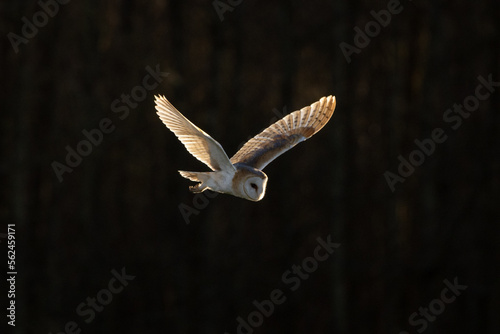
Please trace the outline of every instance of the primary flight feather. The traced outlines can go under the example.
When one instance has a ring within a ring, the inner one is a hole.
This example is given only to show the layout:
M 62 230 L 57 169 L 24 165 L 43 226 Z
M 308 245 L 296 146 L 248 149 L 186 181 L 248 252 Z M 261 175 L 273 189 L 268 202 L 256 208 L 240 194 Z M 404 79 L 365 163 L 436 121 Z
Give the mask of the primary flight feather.
M 253 201 L 259 201 L 264 197 L 268 178 L 262 169 L 279 156 L 301 142 L 311 137 L 325 126 L 333 114 L 336 104 L 335 96 L 327 96 L 312 104 L 299 110 L 295 111 L 279 120 L 251 139 L 230 159 L 228 157 L 221 145 L 209 135 L 188 120 L 163 96 L 155 96 L 155 101 L 157 113 L 162 121 L 179 139 L 191 154 L 210 168 L 213 172 L 191 172 L 179 171 L 182 176 L 199 183 L 189 189 L 195 193 L 210 189 L 217 192 L 229 194 Z

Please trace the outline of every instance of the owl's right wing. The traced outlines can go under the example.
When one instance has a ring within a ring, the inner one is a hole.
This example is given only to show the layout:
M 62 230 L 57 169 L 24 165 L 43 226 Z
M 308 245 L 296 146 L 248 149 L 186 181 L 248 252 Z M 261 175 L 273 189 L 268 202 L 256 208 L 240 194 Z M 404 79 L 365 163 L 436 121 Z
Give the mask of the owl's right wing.
M 190 153 L 213 170 L 235 170 L 227 155 L 220 144 L 205 132 L 192 123 L 179 112 L 164 96 L 158 95 L 155 99 L 157 114 L 164 124 L 175 134 Z
M 231 163 L 242 163 L 261 170 L 279 156 L 292 148 L 299 143 L 311 137 L 320 130 L 329 120 L 334 112 L 336 104 L 336 100 L 334 96 L 322 97 L 319 101 L 299 110 L 295 111 L 279 120 L 251 139 L 231 158 Z

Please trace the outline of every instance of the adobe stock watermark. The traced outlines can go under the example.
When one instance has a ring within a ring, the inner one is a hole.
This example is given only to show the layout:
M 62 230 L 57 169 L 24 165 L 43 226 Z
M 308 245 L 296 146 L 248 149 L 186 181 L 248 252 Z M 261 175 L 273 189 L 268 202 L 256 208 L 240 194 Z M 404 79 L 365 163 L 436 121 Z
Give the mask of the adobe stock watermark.
M 221 0 L 214 0 L 213 2 L 212 0 L 212 5 L 214 8 L 221 22 L 224 21 L 224 15 L 227 11 L 231 12 L 244 1 L 242 0 L 226 0 L 226 2 Z
M 207 207 L 210 202 L 210 200 L 218 196 L 220 194 L 218 192 L 204 191 L 193 196 L 191 205 L 183 203 L 179 204 L 178 208 L 186 224 L 189 224 L 192 215 L 198 215 L 201 211 Z M 272 110 L 275 115 L 270 121 L 270 125 L 287 115 L 287 108 L 288 107 L 284 106 L 281 112 L 276 108 Z M 239 146 L 237 150 L 238 150 L 249 140 L 254 137 L 250 135 L 245 142 L 244 140 Z M 263 129 L 256 133 L 259 133 L 265 129 Z
M 112 301 L 115 295 L 123 291 L 126 286 L 128 286 L 129 282 L 135 279 L 135 276 L 129 275 L 125 272 L 125 267 L 123 267 L 120 273 L 114 269 L 110 270 L 113 276 L 109 281 L 107 287 L 98 291 L 95 297 L 87 297 L 85 301 L 77 305 L 76 310 L 76 314 L 81 317 L 83 321 L 87 324 L 91 323 L 95 318 L 97 313 L 102 312 L 105 306 L 109 305 Z M 78 334 L 82 332 L 82 330 L 76 321 L 69 321 L 64 325 L 64 330 L 54 334 Z M 48 333 L 52 334 L 52 332 Z
M 390 23 L 393 15 L 396 15 L 402 12 L 403 8 L 399 0 L 389 0 L 387 4 L 387 9 L 382 9 L 377 12 L 371 9 L 370 13 L 374 20 L 371 20 L 365 24 L 364 31 L 358 27 L 354 27 L 355 34 L 352 45 L 342 41 L 339 46 L 348 64 L 352 61 L 351 57 L 354 53 L 358 54 L 370 44 L 371 40 L 379 35 L 383 28 L 387 27 Z
M 438 127 L 432 130 L 430 136 L 421 140 L 415 139 L 414 141 L 416 148 L 408 154 L 406 158 L 401 155 L 398 156 L 399 163 L 397 174 L 387 170 L 383 175 L 391 191 L 394 192 L 397 183 L 404 183 L 406 179 L 412 175 L 417 167 L 421 166 L 425 162 L 427 157 L 431 156 L 435 152 L 437 144 L 443 144 L 448 138 L 445 129 Z M 479 107 L 481 101 L 484 101 L 489 98 L 491 94 L 495 92 L 495 88 L 500 86 L 500 81 L 493 81 L 492 74 L 489 74 L 486 80 L 482 75 L 477 77 L 479 83 L 476 87 L 474 93 L 466 97 L 460 105 L 456 103 L 450 108 L 443 113 L 442 119 L 451 129 L 455 131 L 463 124 L 463 120 L 469 118 L 472 112 L 476 111 Z
M 447 278 L 443 282 L 446 287 L 442 289 L 439 297 L 430 301 L 427 307 L 419 307 L 418 311 L 411 314 L 408 319 L 409 324 L 414 327 L 419 327 L 415 330 L 419 333 L 424 332 L 428 327 L 429 322 L 434 322 L 440 314 L 444 312 L 446 305 L 455 301 L 457 297 L 461 295 L 462 292 L 466 290 L 468 286 L 458 284 L 458 277 L 455 277 L 452 284 Z M 402 331 L 398 334 L 410 334 L 406 331 Z
M 40 0 L 38 3 L 40 9 L 33 14 L 31 21 L 24 15 L 21 19 L 23 24 L 21 28 L 20 35 L 10 31 L 7 36 L 16 54 L 19 52 L 19 46 L 22 44 L 26 44 L 37 35 L 39 30 L 47 25 L 49 21 L 49 17 L 52 18 L 59 12 L 60 6 L 68 4 L 71 0 Z
M 106 134 L 111 134 L 116 128 L 114 123 L 109 117 L 104 117 L 98 123 L 97 127 L 89 130 L 85 129 L 82 130 L 82 139 L 73 147 L 69 145 L 65 145 L 66 155 L 63 163 L 55 160 L 50 164 L 59 182 L 63 182 L 63 175 L 66 173 L 72 173 L 74 169 L 82 163 L 84 157 L 89 156 L 93 151 L 93 149 L 101 144 Z M 119 120 L 125 120 L 129 115 L 131 109 L 135 109 L 139 103 L 145 100 L 149 91 L 156 89 L 161 82 L 170 74 L 166 72 L 161 72 L 159 64 L 158 63 L 154 69 L 149 66 L 144 67 L 147 73 L 142 80 L 142 84 L 132 88 L 129 94 L 122 93 L 120 97 L 112 101 L 110 108 L 113 113 L 118 114 Z
M 282 283 L 286 285 L 290 292 L 294 292 L 300 287 L 302 282 L 308 279 L 318 268 L 320 263 L 327 260 L 341 244 L 331 242 L 331 235 L 327 235 L 326 241 L 319 237 L 316 239 L 318 243 L 313 252 L 312 256 L 305 258 L 299 266 L 295 264 L 289 269 L 284 272 L 281 277 Z M 271 291 L 269 295 L 269 299 L 265 299 L 261 301 L 255 300 L 251 304 L 256 308 L 245 317 L 238 316 L 236 320 L 238 324 L 236 330 L 236 334 L 249 334 L 253 333 L 255 329 L 263 325 L 265 319 L 270 317 L 274 313 L 276 306 L 283 304 L 287 299 L 285 291 L 277 288 Z M 227 331 L 225 334 L 229 334 Z

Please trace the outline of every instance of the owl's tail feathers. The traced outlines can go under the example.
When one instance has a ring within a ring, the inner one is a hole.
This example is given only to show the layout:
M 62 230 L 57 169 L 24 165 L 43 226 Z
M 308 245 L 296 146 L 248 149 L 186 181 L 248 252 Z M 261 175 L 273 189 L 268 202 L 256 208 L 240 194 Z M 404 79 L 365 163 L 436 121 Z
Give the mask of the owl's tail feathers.
M 209 188 L 208 187 L 208 186 L 204 184 L 209 178 L 209 173 L 211 172 L 197 172 L 179 171 L 180 175 L 183 177 L 188 179 L 192 181 L 199 182 L 201 182 L 197 184 L 189 187 L 190 191 L 194 193 L 200 193 Z

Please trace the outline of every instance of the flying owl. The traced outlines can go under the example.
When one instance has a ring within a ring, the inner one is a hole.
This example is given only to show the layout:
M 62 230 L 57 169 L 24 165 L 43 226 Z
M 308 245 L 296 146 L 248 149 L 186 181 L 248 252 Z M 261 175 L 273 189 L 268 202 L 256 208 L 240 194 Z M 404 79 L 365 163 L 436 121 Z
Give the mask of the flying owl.
M 155 96 L 155 107 L 160 118 L 167 127 L 175 134 L 190 153 L 210 168 L 213 172 L 198 172 L 178 171 L 183 177 L 199 183 L 188 188 L 194 193 L 200 193 L 207 189 L 221 193 L 228 194 L 253 201 L 260 201 L 265 195 L 268 177 L 262 170 L 273 160 L 299 143 L 311 137 L 321 129 L 329 120 L 333 114 L 336 104 L 335 96 L 324 97 L 309 106 L 293 112 L 279 120 L 245 143 L 230 160 L 221 145 L 209 135 L 192 123 L 185 117 L 163 96 Z

